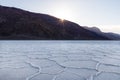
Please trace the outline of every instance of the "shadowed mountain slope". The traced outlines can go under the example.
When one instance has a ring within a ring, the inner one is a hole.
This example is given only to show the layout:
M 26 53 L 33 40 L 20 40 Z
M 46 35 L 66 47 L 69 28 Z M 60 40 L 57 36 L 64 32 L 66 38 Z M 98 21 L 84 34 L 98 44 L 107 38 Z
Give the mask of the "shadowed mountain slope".
M 91 30 L 86 29 L 79 25 L 75 23 L 65 20 L 63 21 L 59 19 L 49 15 L 37 13 L 34 13 L 11 7 L 8 7 L 0 6 L 0 39 L 3 40 L 109 40 L 111 39 L 107 37 L 97 33 Z
M 85 26 L 84 28 L 94 32 L 98 34 L 109 38 L 109 39 L 116 40 L 120 40 L 120 34 L 118 34 L 110 32 L 106 33 L 101 31 L 99 28 L 95 27 L 87 27 Z

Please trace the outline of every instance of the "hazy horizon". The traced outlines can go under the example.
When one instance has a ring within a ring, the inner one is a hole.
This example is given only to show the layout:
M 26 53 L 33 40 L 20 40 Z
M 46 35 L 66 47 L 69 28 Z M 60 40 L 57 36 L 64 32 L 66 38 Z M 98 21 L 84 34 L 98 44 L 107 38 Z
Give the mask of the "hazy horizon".
M 118 0 L 111 1 L 107 0 L 100 0 L 102 1 L 96 0 L 45 0 L 43 1 L 39 0 L 33 1 L 35 0 L 29 0 L 31 1 L 25 0 L 26 1 L 22 0 L 0 0 L 0 5 L 5 6 L 7 6 L 19 8 L 33 12 L 41 13 L 46 14 L 48 14 L 59 18 L 64 19 L 77 23 L 82 26 L 86 26 L 93 27 L 95 26 L 101 29 L 102 31 L 106 32 L 110 32 L 119 33 L 120 35 L 120 22 L 119 24 L 120 18 L 120 4 L 119 6 L 120 1 Z

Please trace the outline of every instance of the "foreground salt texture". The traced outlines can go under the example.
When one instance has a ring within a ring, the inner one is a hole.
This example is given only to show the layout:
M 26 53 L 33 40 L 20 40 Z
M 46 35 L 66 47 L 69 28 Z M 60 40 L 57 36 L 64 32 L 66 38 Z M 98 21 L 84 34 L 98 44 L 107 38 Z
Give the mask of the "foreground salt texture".
M 118 41 L 91 41 L 43 41 L 0 41 L 0 80 L 120 80 L 120 42 Z

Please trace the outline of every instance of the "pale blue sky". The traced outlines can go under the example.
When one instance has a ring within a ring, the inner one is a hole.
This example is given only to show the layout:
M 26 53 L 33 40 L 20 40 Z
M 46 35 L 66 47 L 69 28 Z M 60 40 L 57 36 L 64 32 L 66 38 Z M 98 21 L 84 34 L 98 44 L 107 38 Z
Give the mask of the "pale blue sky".
M 83 26 L 88 26 L 93 27 L 91 26 L 96 26 L 103 30 L 103 31 L 107 31 L 107 32 L 111 31 L 113 32 L 120 33 L 120 0 L 0 0 L 0 5 L 15 7 L 27 10 L 34 12 L 41 13 L 49 14 L 57 17 L 64 18 L 77 23 Z

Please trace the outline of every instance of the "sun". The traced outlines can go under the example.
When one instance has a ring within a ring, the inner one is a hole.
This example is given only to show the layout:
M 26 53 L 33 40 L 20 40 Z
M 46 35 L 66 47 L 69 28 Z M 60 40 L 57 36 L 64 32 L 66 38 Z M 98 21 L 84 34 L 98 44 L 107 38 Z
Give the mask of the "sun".
M 68 16 L 66 12 L 62 11 L 56 11 L 55 16 L 61 19 L 62 20 L 66 19 L 67 17 L 68 19 Z
M 56 9 L 53 15 L 56 17 L 60 18 L 62 21 L 66 19 L 69 20 L 71 17 L 71 11 L 70 13 L 69 9 L 62 8 L 60 9 Z

